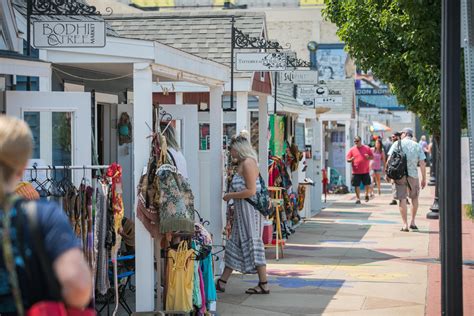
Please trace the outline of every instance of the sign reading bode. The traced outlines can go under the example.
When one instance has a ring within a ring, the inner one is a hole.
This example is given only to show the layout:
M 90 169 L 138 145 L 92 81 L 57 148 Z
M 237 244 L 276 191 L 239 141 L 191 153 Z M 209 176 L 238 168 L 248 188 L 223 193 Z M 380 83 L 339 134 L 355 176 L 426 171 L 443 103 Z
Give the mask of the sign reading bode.
M 104 47 L 106 43 L 106 30 L 104 21 L 71 21 L 37 21 L 33 22 L 33 45 L 37 48 L 66 47 Z
M 236 53 L 236 71 L 281 71 L 286 70 L 287 64 L 287 58 L 285 53 L 274 52 L 276 53 Z
M 297 70 L 295 71 L 288 71 L 280 72 L 279 77 L 279 82 L 283 84 L 317 84 L 318 82 L 318 73 L 317 71 L 305 70 Z

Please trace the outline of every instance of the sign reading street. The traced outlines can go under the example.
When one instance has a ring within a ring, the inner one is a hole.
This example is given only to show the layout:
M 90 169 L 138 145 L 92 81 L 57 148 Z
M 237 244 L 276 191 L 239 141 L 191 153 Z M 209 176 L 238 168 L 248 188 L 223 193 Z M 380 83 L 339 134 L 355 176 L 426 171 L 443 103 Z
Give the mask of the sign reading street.
M 33 24 L 33 45 L 37 48 L 72 47 L 104 47 L 106 43 L 106 30 L 104 21 L 74 21 L 35 21 Z
M 283 84 L 317 84 L 318 82 L 318 73 L 317 71 L 305 70 L 297 70 L 295 71 L 288 71 L 280 72 L 279 77 L 279 82 Z
M 281 71 L 286 70 L 287 64 L 286 53 L 281 53 L 276 52 L 272 53 L 236 53 L 236 71 Z

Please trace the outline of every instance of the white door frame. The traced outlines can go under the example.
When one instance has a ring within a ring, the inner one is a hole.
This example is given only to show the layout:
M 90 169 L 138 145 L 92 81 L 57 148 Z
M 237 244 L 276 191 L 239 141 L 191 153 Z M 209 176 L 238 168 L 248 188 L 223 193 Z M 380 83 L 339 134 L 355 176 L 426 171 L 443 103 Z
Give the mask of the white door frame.
M 73 118 L 71 135 L 72 165 L 91 165 L 91 94 L 83 92 L 44 92 L 6 91 L 5 95 L 6 101 L 6 114 L 12 116 L 23 119 L 24 112 L 73 112 Z M 52 139 L 48 139 L 48 144 L 52 143 Z M 47 141 L 42 139 L 43 142 Z
M 160 105 L 164 110 L 172 115 L 174 120 L 182 120 L 181 133 L 181 148 L 186 160 L 189 181 L 195 197 L 195 205 L 196 209 L 200 209 L 201 202 L 200 179 L 200 172 L 198 156 L 199 148 L 198 134 L 199 129 L 197 105 Z

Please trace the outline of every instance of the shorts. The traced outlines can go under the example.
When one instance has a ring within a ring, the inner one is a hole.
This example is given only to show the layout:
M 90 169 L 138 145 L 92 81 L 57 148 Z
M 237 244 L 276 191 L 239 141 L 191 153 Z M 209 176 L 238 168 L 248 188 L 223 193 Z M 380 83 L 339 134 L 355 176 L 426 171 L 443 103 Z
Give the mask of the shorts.
M 381 174 L 382 172 L 382 170 L 380 169 L 376 169 L 378 170 L 372 170 L 373 172 L 373 174 Z
M 353 173 L 351 182 L 352 186 L 357 187 L 359 187 L 361 183 L 365 186 L 367 186 L 371 184 L 371 179 L 369 174 L 368 173 L 366 174 L 354 174 Z
M 420 185 L 419 180 L 420 179 L 407 176 L 406 176 L 401 179 L 395 181 L 395 193 L 394 197 L 398 200 L 404 200 L 408 197 L 411 199 L 416 199 L 419 197 L 420 189 Z

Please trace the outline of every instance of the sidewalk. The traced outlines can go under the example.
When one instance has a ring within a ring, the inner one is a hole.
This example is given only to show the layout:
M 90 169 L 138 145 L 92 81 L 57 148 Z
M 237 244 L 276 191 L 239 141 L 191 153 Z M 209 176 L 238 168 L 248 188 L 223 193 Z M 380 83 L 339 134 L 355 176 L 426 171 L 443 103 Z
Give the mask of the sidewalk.
M 463 295 L 464 315 L 474 315 L 474 222 L 463 214 L 462 231 L 463 260 L 464 264 L 463 269 Z M 441 315 L 441 266 L 439 260 L 439 220 L 431 221 L 430 228 L 432 233 L 430 236 L 430 246 L 429 250 L 430 258 L 436 259 L 436 261 L 432 260 L 429 264 L 427 305 L 426 316 L 436 316 Z
M 268 271 L 271 295 L 245 295 L 244 290 L 258 283 L 258 276 L 234 274 L 228 282 L 225 293 L 219 294 L 218 311 L 220 315 L 408 315 L 424 315 L 428 281 L 428 268 L 433 260 L 429 253 L 430 231 L 430 223 L 425 216 L 432 202 L 434 190 L 431 186 L 422 191 L 417 223 L 420 232 L 400 232 L 401 222 L 397 206 L 388 206 L 391 199 L 389 185 L 384 185 L 385 194 L 357 207 L 350 195 L 329 197 L 328 203 L 337 198 L 330 206 L 298 228 L 296 233 L 290 237 L 284 251 L 285 258 L 275 262 L 275 249 L 267 250 Z

